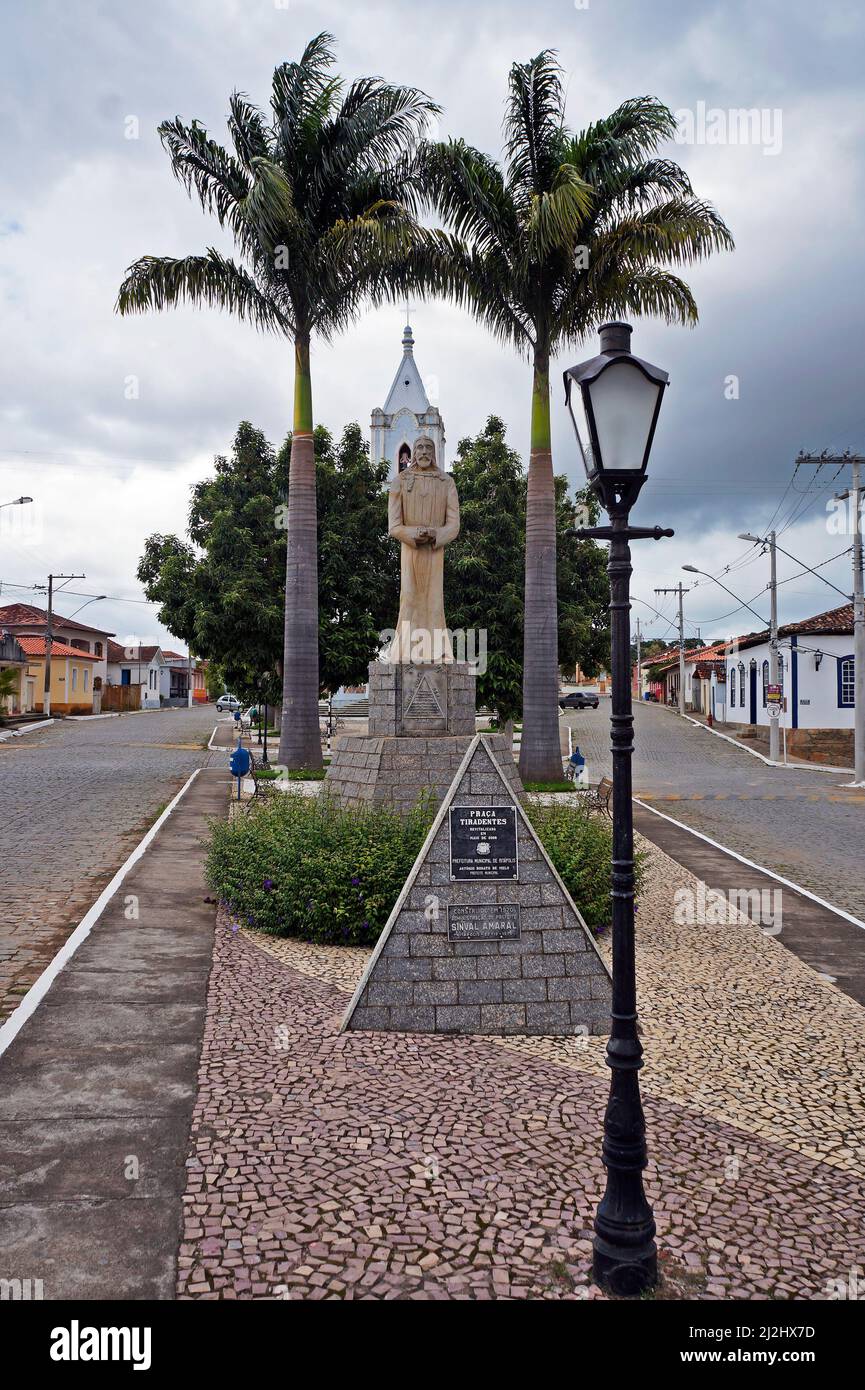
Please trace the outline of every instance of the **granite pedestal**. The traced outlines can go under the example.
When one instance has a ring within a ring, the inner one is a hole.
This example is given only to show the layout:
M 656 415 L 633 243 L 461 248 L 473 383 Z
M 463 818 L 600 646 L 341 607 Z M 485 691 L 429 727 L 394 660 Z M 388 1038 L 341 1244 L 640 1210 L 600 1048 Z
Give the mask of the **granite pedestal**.
M 449 789 L 475 733 L 475 675 L 468 663 L 375 663 L 369 666 L 369 734 L 342 736 L 335 745 L 325 787 L 345 805 L 388 804 L 405 813 L 428 791 L 440 803 Z M 491 751 L 519 797 L 524 794 L 510 750 L 503 736 L 493 735 L 490 742 Z

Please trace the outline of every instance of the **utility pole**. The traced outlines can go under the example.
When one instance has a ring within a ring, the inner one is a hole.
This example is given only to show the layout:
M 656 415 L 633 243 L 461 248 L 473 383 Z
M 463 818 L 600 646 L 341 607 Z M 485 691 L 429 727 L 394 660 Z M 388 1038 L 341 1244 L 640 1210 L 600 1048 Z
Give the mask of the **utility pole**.
M 191 708 L 193 704 L 193 656 L 191 650 L 191 646 L 188 649 L 188 682 L 187 707 Z
M 852 500 L 853 542 L 853 618 L 854 642 L 854 785 L 865 785 L 865 596 L 863 592 L 863 553 L 861 515 L 862 485 L 861 467 L 865 460 L 862 456 L 853 454 L 833 455 L 824 453 L 819 455 L 799 454 L 797 463 L 840 466 L 849 464 L 852 468 L 852 489 L 839 495 L 839 500 Z
M 51 716 L 51 656 L 53 641 L 53 583 L 55 579 L 69 580 L 87 577 L 83 574 L 48 574 L 48 602 L 45 647 L 45 663 L 43 697 L 43 715 L 47 718 Z
M 678 594 L 679 660 L 679 681 L 678 704 L 679 715 L 685 716 L 685 657 L 684 634 L 683 595 L 690 589 L 684 589 L 681 581 L 676 588 L 656 588 L 654 592 L 661 595 Z
M 770 640 L 769 663 L 769 683 L 776 685 L 780 683 L 778 629 L 776 531 L 769 532 L 768 540 L 770 559 Z M 770 760 L 776 763 L 779 759 L 779 728 L 781 716 L 780 711 L 777 718 L 769 717 L 769 752 Z M 788 696 L 792 701 L 792 688 Z
M 636 623 L 636 663 L 637 685 L 636 693 L 638 701 L 642 700 L 641 665 L 641 637 L 640 620 L 637 616 Z

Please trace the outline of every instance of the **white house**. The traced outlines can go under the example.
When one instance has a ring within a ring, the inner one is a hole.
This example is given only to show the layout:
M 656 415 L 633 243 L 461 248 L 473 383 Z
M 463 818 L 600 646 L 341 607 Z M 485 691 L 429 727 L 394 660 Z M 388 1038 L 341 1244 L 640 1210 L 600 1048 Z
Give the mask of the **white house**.
M 140 691 L 140 702 L 138 707 L 142 709 L 159 709 L 160 699 L 165 683 L 166 662 L 159 646 L 125 646 L 110 640 L 108 647 L 108 685 L 123 687 L 137 686 Z
M 403 333 L 402 343 L 403 355 L 383 408 L 375 408 L 371 415 L 371 457 L 373 461 L 388 459 L 394 476 L 409 464 L 416 439 L 425 435 L 434 440 L 437 466 L 445 468 L 445 437 L 443 420 L 437 407 L 431 404 L 414 357 L 414 340 L 411 327 L 407 324 Z
M 794 755 L 831 763 L 849 764 L 853 754 L 854 703 L 853 608 L 850 603 L 800 622 L 779 628 L 779 657 L 782 706 L 779 723 L 787 732 L 787 748 Z M 726 647 L 727 722 L 768 730 L 766 690 L 769 683 L 769 646 L 767 632 L 740 639 Z

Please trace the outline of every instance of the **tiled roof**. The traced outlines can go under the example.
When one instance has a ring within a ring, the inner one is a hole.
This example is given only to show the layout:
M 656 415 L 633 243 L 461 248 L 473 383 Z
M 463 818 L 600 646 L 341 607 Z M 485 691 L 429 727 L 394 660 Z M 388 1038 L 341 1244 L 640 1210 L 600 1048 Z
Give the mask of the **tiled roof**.
M 70 657 L 99 662 L 99 658 L 90 653 L 82 651 L 57 640 L 52 640 L 52 658 L 63 658 Z M 18 635 L 17 640 L 28 657 L 45 658 L 46 638 L 24 635 Z
M 114 664 L 128 662 L 149 664 L 161 649 L 156 645 L 133 647 L 127 647 L 110 640 L 108 644 L 108 661 Z
M 11 628 L 25 626 L 47 627 L 47 610 L 29 604 L 16 603 L 0 607 L 0 625 Z M 69 629 L 92 632 L 100 636 L 109 636 L 106 631 L 75 620 L 69 620 L 54 611 L 52 621 L 54 630 Z
M 784 625 L 779 630 L 779 635 L 784 636 L 797 633 L 822 633 L 844 635 L 853 633 L 853 604 L 849 603 L 800 622 Z
M 853 604 L 849 603 L 795 623 L 782 625 L 779 629 L 779 637 L 783 638 L 795 634 L 849 635 L 853 633 Z M 740 650 L 769 642 L 769 631 L 765 630 L 738 639 L 737 646 Z M 729 650 L 732 644 L 728 644 L 724 650 Z

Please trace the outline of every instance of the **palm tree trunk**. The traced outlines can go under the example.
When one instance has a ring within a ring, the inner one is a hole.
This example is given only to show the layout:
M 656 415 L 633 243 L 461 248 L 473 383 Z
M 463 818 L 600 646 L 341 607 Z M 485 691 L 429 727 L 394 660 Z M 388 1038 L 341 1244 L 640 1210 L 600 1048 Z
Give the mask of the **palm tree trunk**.
M 317 517 L 309 336 L 298 336 L 295 345 L 295 381 L 294 414 L 289 481 L 283 676 L 283 700 L 278 761 L 290 769 L 319 768 L 323 765 L 318 715 L 319 681 L 318 630 Z
M 523 724 L 519 768 L 523 781 L 561 780 L 562 766 L 559 738 L 558 694 L 559 685 L 557 634 L 556 533 L 555 498 L 550 436 L 549 361 L 548 352 L 537 350 L 534 359 L 531 446 L 527 493 L 523 693 Z

